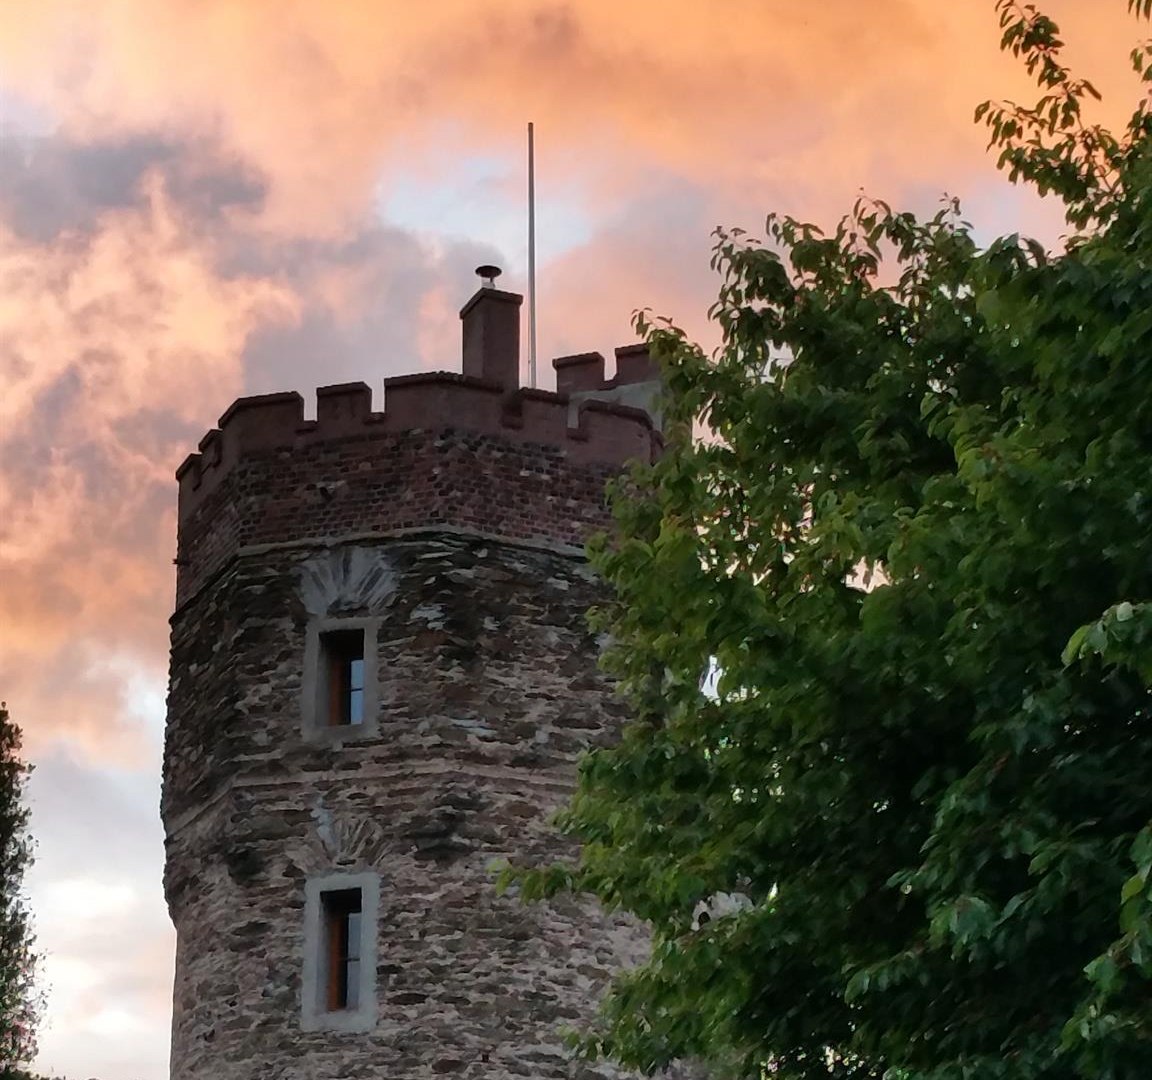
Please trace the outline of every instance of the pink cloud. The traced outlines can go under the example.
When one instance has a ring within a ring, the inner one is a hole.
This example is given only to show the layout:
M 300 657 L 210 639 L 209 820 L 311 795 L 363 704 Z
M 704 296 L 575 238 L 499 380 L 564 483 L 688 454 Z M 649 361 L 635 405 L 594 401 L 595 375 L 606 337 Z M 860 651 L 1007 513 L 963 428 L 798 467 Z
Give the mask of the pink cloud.
M 65 234 L 51 243 L 28 242 L 6 226 L 0 233 L 0 540 L 0 684 L 15 714 L 25 722 L 30 753 L 62 732 L 85 733 L 91 746 L 120 745 L 115 673 L 106 670 L 105 658 L 128 651 L 159 667 L 166 651 L 163 615 L 170 598 L 171 469 L 219 409 L 219 396 L 240 392 L 238 356 L 254 325 L 293 316 L 293 295 L 271 282 L 217 276 L 211 240 L 193 232 L 155 178 L 147 178 L 138 206 L 105 213 L 88 233 Z
M 479 6 L 464 0 L 408 8 L 369 3 L 268 5 L 255 0 L 175 0 L 143 7 L 128 0 L 91 5 L 69 0 L 26 2 L 0 38 L 0 54 L 16 87 L 50 105 L 71 129 L 88 134 L 120 130 L 176 129 L 219 137 L 249 158 L 271 181 L 266 220 L 279 231 L 340 231 L 368 207 L 375 186 L 399 161 L 422 155 L 429 131 L 450 125 L 455 152 L 517 145 L 525 119 L 534 118 L 558 146 L 620 161 L 622 181 L 637 160 L 718 185 L 791 176 L 798 186 L 869 185 L 895 172 L 924 180 L 978 153 L 982 135 L 970 125 L 973 106 L 985 97 L 1031 93 L 1016 65 L 999 54 L 992 4 L 939 5 L 932 0 L 797 5 L 789 0 L 734 0 L 721 11 L 693 3 L 567 4 L 522 0 Z M 1069 28 L 1074 57 L 1111 89 L 1133 85 L 1114 74 L 1141 30 L 1118 3 L 1084 6 L 1063 0 L 1047 5 Z

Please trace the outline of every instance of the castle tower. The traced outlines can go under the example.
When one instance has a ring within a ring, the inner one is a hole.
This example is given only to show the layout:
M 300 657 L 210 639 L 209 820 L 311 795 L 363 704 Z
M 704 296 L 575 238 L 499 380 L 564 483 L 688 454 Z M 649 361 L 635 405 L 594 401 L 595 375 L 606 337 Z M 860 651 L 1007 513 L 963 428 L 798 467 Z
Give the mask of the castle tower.
M 651 458 L 659 438 L 642 403 L 656 384 L 643 346 L 617 350 L 617 377 L 606 383 L 603 358 L 593 353 L 556 361 L 559 393 L 518 388 L 519 296 L 485 286 L 463 309 L 463 374 L 425 373 L 385 380 L 381 412 L 363 383 L 323 387 L 309 421 L 300 395 L 287 392 L 237 400 L 179 469 L 179 537 L 162 812 L 167 834 L 166 895 L 177 933 L 171 1080 L 316 1080 L 612 1076 L 567 1061 L 559 1031 L 590 1015 L 607 973 L 643 947 L 635 926 L 574 898 L 532 905 L 494 894 L 491 870 L 494 860 L 546 862 L 571 852 L 547 824 L 572 789 L 580 752 L 613 736 L 622 712 L 601 672 L 584 613 L 603 594 L 581 551 L 589 532 L 605 526 L 604 484 L 632 458 Z

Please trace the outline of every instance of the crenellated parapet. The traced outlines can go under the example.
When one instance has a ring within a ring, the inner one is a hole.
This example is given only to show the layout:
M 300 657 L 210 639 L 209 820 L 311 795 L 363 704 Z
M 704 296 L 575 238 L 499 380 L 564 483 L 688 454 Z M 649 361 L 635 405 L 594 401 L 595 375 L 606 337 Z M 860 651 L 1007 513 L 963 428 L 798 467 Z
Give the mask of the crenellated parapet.
M 306 419 L 305 399 L 295 391 L 237 399 L 179 468 L 178 603 L 185 603 L 239 554 L 271 545 L 331 543 L 351 534 L 389 535 L 429 528 L 502 537 L 575 549 L 609 523 L 604 485 L 631 461 L 651 461 L 662 445 L 655 403 L 661 383 L 644 345 L 617 348 L 615 376 L 606 378 L 604 357 L 597 352 L 555 360 L 557 391 L 519 387 L 519 296 L 485 286 L 463 307 L 463 373 L 425 372 L 385 379 L 382 403 L 362 381 L 318 388 L 314 418 Z
M 487 378 L 443 372 L 419 373 L 384 380 L 384 409 L 375 411 L 371 387 L 361 382 L 321 387 L 316 392 L 316 419 L 305 420 L 304 399 L 297 391 L 238 398 L 178 469 L 180 521 L 189 519 L 229 472 L 247 457 L 279 450 L 306 451 L 320 443 L 360 437 L 374 438 L 414 431 L 433 432 L 458 431 L 557 448 L 575 464 L 621 467 L 630 460 L 650 460 L 661 440 L 647 410 L 607 396 L 618 387 L 646 382 L 647 369 L 637 363 L 621 370 L 613 381 L 603 379 L 604 357 L 594 353 L 599 369 L 582 371 L 579 392 L 553 392 L 527 388 L 509 389 Z M 568 358 L 556 362 L 559 376 L 570 386 Z

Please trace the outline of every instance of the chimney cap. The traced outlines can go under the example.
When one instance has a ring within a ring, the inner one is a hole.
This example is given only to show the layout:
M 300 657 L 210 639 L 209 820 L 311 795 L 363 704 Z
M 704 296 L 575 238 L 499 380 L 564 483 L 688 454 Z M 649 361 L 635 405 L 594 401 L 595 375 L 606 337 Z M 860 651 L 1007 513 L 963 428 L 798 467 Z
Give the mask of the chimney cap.
M 489 264 L 485 264 L 476 268 L 475 272 L 482 280 L 482 288 L 495 288 L 495 279 L 501 275 L 502 271 L 499 266 Z

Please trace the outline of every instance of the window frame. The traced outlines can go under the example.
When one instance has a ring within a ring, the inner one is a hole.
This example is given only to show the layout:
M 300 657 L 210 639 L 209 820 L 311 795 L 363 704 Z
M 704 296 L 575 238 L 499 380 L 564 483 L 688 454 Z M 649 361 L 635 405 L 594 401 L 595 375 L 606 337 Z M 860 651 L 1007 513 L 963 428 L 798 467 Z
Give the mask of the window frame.
M 373 736 L 378 727 L 377 708 L 379 697 L 378 674 L 378 634 L 380 619 L 367 617 L 310 619 L 306 632 L 301 701 L 302 726 L 304 737 L 311 740 L 346 742 Z M 341 634 L 363 634 L 363 684 L 360 701 L 362 713 L 362 722 L 332 722 L 335 711 L 335 691 L 332 685 L 334 653 L 328 643 L 338 639 Z
M 363 934 L 363 894 L 360 888 L 322 891 L 320 895 L 324 942 L 320 977 L 326 1002 L 326 1011 L 333 1012 L 358 1009 L 359 1002 L 362 940 Z
M 379 879 L 378 874 L 367 872 L 334 874 L 308 880 L 305 884 L 304 924 L 304 949 L 301 986 L 301 1024 L 303 1030 L 367 1031 L 375 1027 L 377 1019 L 376 979 L 377 935 L 376 930 L 379 905 Z M 332 968 L 332 918 L 336 905 L 325 899 L 358 891 L 360 903 L 358 939 L 355 950 L 358 954 L 358 979 L 354 994 L 350 987 L 348 997 L 355 997 L 355 1006 L 333 1007 L 331 995 L 333 989 Z

